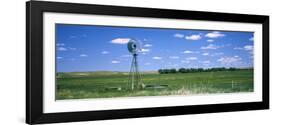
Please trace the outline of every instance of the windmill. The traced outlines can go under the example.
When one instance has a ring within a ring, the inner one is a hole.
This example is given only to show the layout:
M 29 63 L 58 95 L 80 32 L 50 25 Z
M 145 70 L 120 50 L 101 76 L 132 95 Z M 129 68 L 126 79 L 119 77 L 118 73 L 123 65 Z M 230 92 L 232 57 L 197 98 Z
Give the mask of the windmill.
M 128 83 L 129 87 L 129 89 L 133 90 L 135 89 L 142 88 L 141 79 L 139 71 L 138 63 L 137 58 L 138 54 L 141 50 L 141 46 L 139 42 L 138 41 L 134 39 L 130 39 L 127 45 L 128 49 L 128 50 L 132 55 L 133 56 L 130 70 Z

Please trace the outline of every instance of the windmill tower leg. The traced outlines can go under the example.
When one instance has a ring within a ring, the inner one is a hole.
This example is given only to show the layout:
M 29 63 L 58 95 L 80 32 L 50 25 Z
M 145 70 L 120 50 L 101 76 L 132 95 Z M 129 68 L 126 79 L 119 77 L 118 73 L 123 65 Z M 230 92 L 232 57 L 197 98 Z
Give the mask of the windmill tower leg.
M 135 73 L 134 64 L 134 57 L 133 57 L 130 70 L 128 84 L 128 88 L 132 90 L 134 89 L 134 71 Z
M 136 83 L 135 81 L 136 85 L 136 88 L 140 88 L 140 75 L 138 67 L 137 56 L 136 54 L 135 57 L 135 70 L 136 76 L 135 74 Z
M 137 58 L 137 54 L 133 54 L 133 58 L 132 60 L 131 67 L 129 75 L 129 80 L 127 81 L 129 81 L 128 85 L 131 90 L 134 90 L 136 88 L 140 88 L 140 76 L 138 68 Z

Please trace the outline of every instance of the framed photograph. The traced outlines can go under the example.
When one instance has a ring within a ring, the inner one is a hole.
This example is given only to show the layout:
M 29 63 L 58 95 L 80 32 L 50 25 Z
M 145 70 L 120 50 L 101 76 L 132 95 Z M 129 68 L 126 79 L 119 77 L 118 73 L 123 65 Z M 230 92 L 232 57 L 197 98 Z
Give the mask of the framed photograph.
M 265 109 L 269 109 L 269 16 L 191 11 L 160 9 L 128 7 L 82 4 L 34 1 L 28 1 L 26 5 L 26 42 L 27 66 L 26 99 L 26 123 L 31 124 L 79 121 L 127 118 L 160 116 L 222 112 Z

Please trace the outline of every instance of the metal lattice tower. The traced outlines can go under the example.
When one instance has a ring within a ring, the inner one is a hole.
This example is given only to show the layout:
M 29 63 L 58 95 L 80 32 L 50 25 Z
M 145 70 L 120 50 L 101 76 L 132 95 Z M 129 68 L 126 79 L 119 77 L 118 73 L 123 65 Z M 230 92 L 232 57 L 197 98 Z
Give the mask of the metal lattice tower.
M 132 60 L 130 72 L 129 77 L 129 83 L 131 83 L 131 90 L 134 90 L 135 88 L 137 89 L 141 87 L 140 77 L 140 73 L 139 72 L 137 58 L 137 54 L 133 54 L 133 58 Z
M 137 89 L 141 88 L 141 78 L 139 70 L 138 63 L 137 59 L 138 53 L 140 50 L 140 45 L 136 40 L 132 39 L 128 42 L 128 49 L 131 54 L 132 52 L 132 56 L 133 56 L 130 70 L 128 84 L 128 88 L 131 90 Z

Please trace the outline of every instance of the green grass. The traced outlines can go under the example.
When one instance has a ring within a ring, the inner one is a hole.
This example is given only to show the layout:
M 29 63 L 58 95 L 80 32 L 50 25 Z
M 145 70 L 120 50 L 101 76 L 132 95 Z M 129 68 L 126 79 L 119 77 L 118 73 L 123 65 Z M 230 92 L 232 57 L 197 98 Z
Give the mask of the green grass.
M 127 97 L 134 96 L 150 96 L 173 95 L 186 95 L 199 94 L 222 93 L 252 92 L 253 92 L 253 70 L 242 70 L 238 71 L 228 71 L 212 72 L 190 73 L 163 74 L 159 74 L 155 72 L 150 72 L 142 73 L 142 82 L 146 85 L 168 85 L 168 87 L 160 89 L 146 88 L 132 91 L 128 89 L 128 73 L 116 72 L 84 72 L 62 73 L 58 73 L 57 78 L 57 88 L 56 99 L 74 99 L 97 98 Z M 108 88 L 121 88 L 121 90 L 111 89 Z

